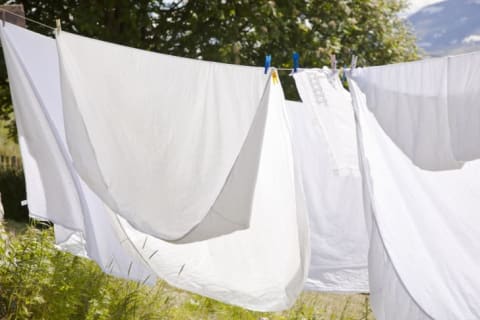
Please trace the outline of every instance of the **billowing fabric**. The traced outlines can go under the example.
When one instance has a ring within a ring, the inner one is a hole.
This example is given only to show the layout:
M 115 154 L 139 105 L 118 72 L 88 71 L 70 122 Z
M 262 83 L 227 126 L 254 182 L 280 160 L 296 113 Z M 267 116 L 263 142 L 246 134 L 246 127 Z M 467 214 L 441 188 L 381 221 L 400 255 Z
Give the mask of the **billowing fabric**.
M 480 231 L 478 212 L 480 205 L 480 160 L 467 162 L 461 168 L 433 171 L 420 168 L 398 143 L 391 127 L 377 113 L 378 109 L 369 108 L 370 95 L 383 97 L 382 88 L 365 86 L 369 79 L 362 79 L 363 93 L 357 82 L 358 77 L 364 76 L 355 72 L 349 83 L 356 113 L 362 172 L 366 199 L 365 206 L 371 219 L 371 246 L 369 258 L 369 268 L 371 303 L 377 319 L 480 319 L 480 279 L 477 274 L 480 269 L 480 241 L 477 236 Z M 413 118 L 397 117 L 395 127 L 413 128 L 411 122 L 417 119 L 423 105 L 405 98 Z M 405 76 L 398 87 L 401 91 L 411 80 L 420 83 L 425 87 L 431 78 L 425 75 L 426 83 L 399 72 L 398 77 Z M 445 110 L 443 104 L 439 104 L 438 115 L 433 107 L 430 111 L 433 119 L 442 119 Z M 398 115 L 406 105 L 399 103 L 391 112 Z M 383 100 L 379 107 L 391 108 L 389 100 Z M 447 126 L 437 130 L 438 135 L 447 130 Z M 421 69 L 421 62 L 416 65 Z M 434 159 L 430 156 L 423 159 Z
M 310 249 L 305 207 L 301 185 L 296 183 L 290 137 L 287 125 L 285 102 L 281 86 L 277 80 L 268 85 L 258 113 L 266 116 L 265 133 L 260 159 L 260 163 L 254 197 L 250 228 L 210 240 L 178 245 L 136 232 L 124 219 L 122 225 L 133 243 L 139 248 L 142 255 L 156 273 L 172 285 L 229 303 L 255 310 L 266 311 L 280 310 L 291 307 L 302 290 L 308 270 Z
M 56 243 L 60 248 L 81 256 L 87 256 L 96 261 L 105 272 L 121 277 L 143 281 L 154 281 L 155 277 L 131 245 L 120 232 L 107 208 L 83 182 L 74 171 L 65 141 L 56 45 L 54 40 L 29 31 L 6 22 L 0 32 L 17 124 L 23 164 L 26 180 L 28 208 L 32 217 L 55 222 Z
M 374 112 L 379 123 L 386 132 L 410 159 L 418 166 L 425 169 L 436 170 L 459 168 L 463 164 L 456 159 L 452 149 L 449 125 L 447 83 L 447 67 L 446 58 L 437 58 L 418 62 L 399 64 L 383 67 L 361 68 L 354 70 L 354 77 L 359 87 L 366 95 L 368 108 Z
M 176 286 L 206 296 L 254 310 L 267 311 L 283 310 L 292 306 L 303 287 L 309 266 L 309 231 L 302 186 L 295 177 L 293 158 L 282 89 L 277 77 L 270 81 L 270 75 L 265 76 L 262 69 L 258 70 L 267 81 L 247 138 L 258 135 L 261 142 L 258 171 L 253 190 L 250 228 L 211 239 L 181 244 L 173 244 L 137 230 L 125 219 L 113 211 L 83 182 L 74 169 L 64 139 L 57 139 L 53 145 L 66 150 L 66 164 L 72 177 L 80 181 L 71 192 L 81 199 L 83 204 L 78 212 L 83 220 L 83 226 L 55 224 L 55 234 L 59 247 L 81 256 L 87 256 L 100 264 L 105 272 L 144 282 L 153 282 L 157 276 Z M 28 103 L 15 103 L 15 111 L 31 112 L 41 104 L 45 106 L 41 113 L 58 116 L 58 109 L 62 108 L 60 93 L 60 76 L 48 61 L 56 62 L 57 55 L 48 58 L 48 54 L 31 55 L 22 61 L 26 68 L 14 70 L 11 59 L 20 59 L 15 55 L 6 63 L 11 77 L 23 76 L 28 77 L 31 65 L 37 66 L 43 71 L 38 73 L 38 80 L 50 79 L 49 85 L 40 90 L 37 82 L 11 83 L 13 92 L 28 93 L 27 88 L 57 97 L 46 104 L 37 95 L 29 93 Z M 18 41 L 31 51 L 33 42 L 37 52 L 44 52 L 42 47 L 54 46 L 54 40 L 7 24 L 3 32 L 2 41 L 4 49 L 19 46 Z M 44 128 L 32 128 L 32 133 L 42 134 L 41 130 L 48 132 L 62 132 L 64 127 L 61 120 L 58 128 L 50 123 Z M 52 145 L 42 144 L 42 140 L 25 139 L 27 146 L 37 143 L 40 151 L 51 152 Z M 57 173 L 38 166 L 36 176 L 47 177 Z M 55 218 L 56 214 L 69 214 L 68 208 L 54 212 L 48 211 L 42 215 Z M 49 185 L 36 185 L 32 192 L 43 194 Z M 14 37 L 5 37 L 11 30 L 18 32 Z M 26 177 L 28 184 L 30 177 L 28 173 Z
M 87 245 L 85 239 L 82 232 L 76 231 L 63 227 L 58 224 L 54 224 L 54 232 L 56 245 L 55 245 L 57 249 L 68 252 L 79 257 L 88 258 Z
M 415 62 L 392 65 L 385 67 L 361 68 L 355 70 L 354 75 L 359 86 L 366 94 L 368 106 L 376 115 L 381 125 L 404 152 L 419 166 L 425 169 L 436 170 L 459 168 L 463 162 L 480 158 L 480 88 L 478 84 L 480 80 L 480 51 L 457 56 L 438 58 Z
M 75 181 L 66 162 L 67 154 L 58 144 L 62 133 L 49 129 L 53 126 L 58 126 L 62 120 L 61 106 L 55 100 L 58 96 L 49 88 L 53 83 L 59 85 L 54 75 L 58 74 L 58 63 L 55 52 L 55 43 L 48 38 L 35 35 L 11 24 L 5 24 L 2 34 L 3 51 L 8 68 L 9 80 L 16 119 L 25 174 L 28 178 L 26 183 L 28 206 L 31 215 L 39 218 L 57 223 L 73 229 L 83 230 L 82 207 L 75 188 Z M 58 108 L 52 112 L 53 116 L 46 112 L 46 106 L 53 106 Z M 45 74 L 45 65 L 51 66 L 53 70 Z M 16 45 L 11 45 L 14 40 Z
M 357 145 L 354 120 L 350 94 L 341 85 L 338 74 L 326 69 L 314 69 L 297 72 L 293 75 L 303 103 L 288 102 L 288 110 L 297 173 L 302 182 L 307 205 L 311 239 L 311 260 L 308 278 L 304 287 L 308 290 L 339 292 L 368 292 L 368 246 L 369 242 L 362 199 L 362 183 L 358 166 Z
M 67 141 L 77 171 L 92 190 L 114 211 L 123 217 L 138 230 L 168 241 L 189 242 L 207 239 L 248 228 L 253 204 L 253 191 L 257 178 L 264 122 L 252 127 L 255 119 L 263 116 L 257 113 L 267 79 L 261 69 L 186 59 L 129 48 L 62 32 L 57 36 Z
M 447 81 L 448 89 L 448 115 L 453 152 L 457 160 L 466 161 L 480 159 L 480 72 L 480 52 L 465 54 L 446 58 L 448 65 L 448 77 Z

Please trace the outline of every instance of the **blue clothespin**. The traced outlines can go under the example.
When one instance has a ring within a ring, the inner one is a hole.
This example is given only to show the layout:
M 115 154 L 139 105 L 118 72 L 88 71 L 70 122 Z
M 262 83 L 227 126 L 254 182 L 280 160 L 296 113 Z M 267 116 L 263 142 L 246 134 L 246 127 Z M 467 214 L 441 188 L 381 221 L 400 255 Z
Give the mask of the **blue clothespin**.
M 294 51 L 292 58 L 293 56 L 293 72 L 296 73 L 298 68 L 299 68 L 299 53 L 295 52 Z
M 264 74 L 267 74 L 269 67 L 270 69 L 271 61 L 271 55 L 266 55 L 265 60 L 264 70 Z
M 346 74 L 347 66 L 348 65 L 344 64 L 342 76 L 342 81 L 346 82 L 347 81 Z

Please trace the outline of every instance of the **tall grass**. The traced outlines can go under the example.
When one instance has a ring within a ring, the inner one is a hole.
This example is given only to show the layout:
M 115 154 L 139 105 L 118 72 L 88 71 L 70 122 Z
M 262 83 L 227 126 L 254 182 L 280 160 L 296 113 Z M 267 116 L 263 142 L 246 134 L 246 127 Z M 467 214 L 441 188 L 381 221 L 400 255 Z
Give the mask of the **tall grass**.
M 160 281 L 153 287 L 112 277 L 103 273 L 94 262 L 55 249 L 52 228 L 30 226 L 18 231 L 7 229 L 0 224 L 0 319 L 22 319 L 75 320 L 170 319 L 174 320 L 193 319 L 291 320 L 295 319 L 336 320 L 373 319 L 368 304 L 368 296 L 354 296 L 326 295 L 307 293 L 303 295 L 292 309 L 281 313 L 265 313 L 253 312 L 172 288 Z

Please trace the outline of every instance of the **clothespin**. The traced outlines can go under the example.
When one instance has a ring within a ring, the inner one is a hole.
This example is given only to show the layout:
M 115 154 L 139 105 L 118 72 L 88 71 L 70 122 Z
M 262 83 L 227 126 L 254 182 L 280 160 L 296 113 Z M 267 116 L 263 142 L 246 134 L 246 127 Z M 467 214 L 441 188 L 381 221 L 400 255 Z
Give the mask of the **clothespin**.
M 56 31 L 58 35 L 61 31 L 61 21 L 60 19 L 56 19 Z
M 343 82 L 346 82 L 347 81 L 346 74 L 347 66 L 348 65 L 344 64 L 343 69 L 342 76 L 341 78 Z
M 357 60 L 358 60 L 358 56 L 354 55 L 352 55 L 351 67 L 350 72 L 352 74 L 354 69 L 356 68 Z
M 272 80 L 273 84 L 278 84 L 279 82 L 279 78 L 278 73 L 276 69 L 273 69 L 272 74 Z
M 266 55 L 265 59 L 264 70 L 264 74 L 267 74 L 269 67 L 270 69 L 271 61 L 271 55 Z
M 299 53 L 295 52 L 294 52 L 292 56 L 293 58 L 293 72 L 296 73 L 298 68 L 299 68 Z
M 333 72 L 335 72 L 337 67 L 336 55 L 335 54 L 331 54 L 330 56 L 331 64 L 331 68 Z

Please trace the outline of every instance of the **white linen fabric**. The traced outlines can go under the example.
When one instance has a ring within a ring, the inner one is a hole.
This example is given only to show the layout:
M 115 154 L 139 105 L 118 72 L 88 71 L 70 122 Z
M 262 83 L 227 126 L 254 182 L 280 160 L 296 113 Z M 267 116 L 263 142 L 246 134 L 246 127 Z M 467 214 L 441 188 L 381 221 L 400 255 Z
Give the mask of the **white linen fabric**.
M 26 184 L 28 205 L 30 214 L 41 219 L 48 220 L 78 230 L 83 230 L 82 207 L 75 189 L 75 182 L 65 160 L 67 156 L 57 142 L 60 138 L 61 132 L 53 132 L 50 127 L 61 123 L 61 105 L 52 103 L 56 98 L 50 87 L 52 83 L 58 83 L 52 75 L 58 74 L 58 62 L 56 58 L 54 42 L 45 37 L 30 36 L 21 28 L 6 23 L 2 34 L 3 50 L 9 73 L 9 79 L 19 135 L 19 142 L 21 150 L 25 174 L 29 177 Z M 53 105 L 58 108 L 51 117 L 45 110 L 47 105 Z M 53 66 L 52 72 L 44 74 L 45 65 Z M 15 46 L 11 44 L 11 39 L 15 39 Z
M 121 277 L 143 281 L 155 281 L 154 276 L 130 244 L 112 222 L 112 217 L 105 206 L 81 180 L 73 169 L 70 156 L 66 147 L 64 132 L 57 53 L 54 40 L 8 23 L 0 29 L 1 41 L 7 67 L 25 174 L 27 190 L 27 199 L 30 216 L 54 222 L 56 241 L 60 248 L 81 256 L 87 255 L 98 263 L 105 272 Z
M 258 69 L 267 82 L 247 139 L 257 135 L 261 142 L 258 158 L 258 175 L 255 180 L 250 228 L 207 240 L 181 244 L 173 244 L 137 230 L 125 219 L 113 211 L 83 182 L 74 169 L 64 139 L 57 139 L 49 146 L 42 140 L 25 139 L 26 147 L 50 152 L 54 147 L 65 149 L 64 165 L 74 181 L 79 180 L 69 191 L 83 203 L 78 211 L 82 221 L 81 226 L 55 224 L 55 234 L 59 247 L 81 256 L 87 256 L 100 264 L 105 272 L 132 279 L 151 282 L 158 276 L 173 285 L 193 292 L 247 308 L 262 311 L 277 311 L 291 307 L 302 289 L 308 271 L 310 251 L 308 225 L 302 187 L 295 177 L 293 157 L 283 94 L 277 75 L 273 79 Z M 38 114 L 56 116 L 63 106 L 60 96 L 60 74 L 51 67 L 57 63 L 57 52 L 43 49 L 55 45 L 54 40 L 8 24 L 2 29 L 2 45 L 8 54 L 14 49 L 31 51 L 33 43 L 37 53 L 21 58 L 11 53 L 7 62 L 14 99 L 14 110 L 28 114 L 38 110 Z M 64 131 L 63 121 L 59 121 L 59 127 L 51 123 L 41 128 L 28 126 L 32 135 L 48 133 L 52 134 Z M 37 184 L 32 187 L 33 194 L 43 194 L 64 186 Z M 47 208 L 39 214 L 55 220 L 57 214 L 70 214 L 67 206 L 56 212 Z M 48 178 L 59 173 L 54 170 L 48 171 L 42 166 L 36 166 L 33 175 Z M 38 66 L 42 71 L 36 74 L 36 81 L 15 82 L 18 77 L 32 78 L 29 72 L 32 66 Z M 30 98 L 24 103 L 19 103 L 16 97 L 20 92 Z M 56 97 L 47 103 L 40 98 L 45 94 Z M 41 88 L 38 83 L 50 79 L 49 85 Z M 26 68 L 15 68 L 19 59 Z M 34 94 L 28 90 L 42 92 L 42 96 Z M 28 184 L 31 177 L 27 172 L 26 177 Z M 15 32 L 15 37 L 8 36 L 10 32 Z M 16 121 L 29 121 L 20 117 Z M 29 160 L 37 158 L 24 158 L 24 163 Z M 245 146 L 258 146 L 254 143 Z
M 361 68 L 354 71 L 357 84 L 366 94 L 368 107 L 375 112 L 380 124 L 415 164 L 425 169 L 438 170 L 461 167 L 463 162 L 480 158 L 480 89 L 478 85 L 480 78 L 480 51 L 457 56 L 437 58 L 416 62 L 392 65 L 385 67 Z
M 111 209 L 122 216 L 138 230 L 168 241 L 189 242 L 202 240 L 248 228 L 253 204 L 253 188 L 256 183 L 264 124 L 260 121 L 256 127 L 252 126 L 262 97 L 267 79 L 261 68 L 246 67 L 186 59 L 129 48 L 62 32 L 57 37 L 67 140 L 75 167 L 82 178 Z
M 303 103 L 288 102 L 288 112 L 297 171 L 303 186 L 308 210 L 311 241 L 311 260 L 308 278 L 304 287 L 308 290 L 339 292 L 368 292 L 368 250 L 369 240 L 366 226 L 362 195 L 362 183 L 358 165 L 356 133 L 350 94 L 342 86 L 337 73 L 327 69 L 310 69 L 297 72 L 293 75 Z
M 318 120 L 317 122 L 327 143 L 329 156 L 332 158 L 330 162 L 335 173 L 339 175 L 359 175 L 355 125 L 351 103 L 350 93 L 344 89 L 337 73 L 333 73 L 327 68 L 322 69 L 307 69 L 293 74 L 299 95 L 304 103 L 308 105 L 310 109 Z
M 308 224 L 301 186 L 295 179 L 291 142 L 287 125 L 285 101 L 281 87 L 277 79 L 268 85 L 259 112 L 266 115 L 265 133 L 260 160 L 260 164 L 254 197 L 252 218 L 250 228 L 210 240 L 178 245 L 136 232 L 126 221 L 121 219 L 125 231 L 155 272 L 169 283 L 175 286 L 229 303 L 260 311 L 275 311 L 291 307 L 302 290 L 308 271 L 310 254 Z
M 448 69 L 447 89 L 448 91 L 448 115 L 451 139 L 453 152 L 457 160 L 466 161 L 480 159 L 480 72 L 480 52 L 471 53 L 457 56 L 447 57 Z
M 366 95 L 368 108 L 374 112 L 380 125 L 409 158 L 418 166 L 425 169 L 436 170 L 448 169 L 461 167 L 462 163 L 457 161 L 453 153 L 450 136 L 447 96 L 447 64 L 445 58 L 436 58 L 419 62 L 391 65 L 387 67 L 376 67 L 355 69 L 354 74 L 357 84 Z
M 480 231 L 478 212 L 480 205 L 480 160 L 467 162 L 460 169 L 438 170 L 448 162 L 431 161 L 429 165 L 438 165 L 435 171 L 420 168 L 410 159 L 416 155 L 405 153 L 390 125 L 382 119 L 380 109 L 368 107 L 368 103 L 376 96 L 383 96 L 382 87 L 370 87 L 368 78 L 358 79 L 366 74 L 355 71 L 349 82 L 352 93 L 356 114 L 361 163 L 365 194 L 365 206 L 372 220 L 371 243 L 369 262 L 370 289 L 372 306 L 377 319 L 480 319 L 480 280 L 478 276 L 480 245 L 477 235 Z M 396 128 L 413 128 L 412 124 L 418 117 L 415 112 L 422 115 L 423 99 L 419 91 L 421 104 L 406 98 L 394 106 L 391 114 L 398 115 L 407 103 L 413 118 L 396 117 Z M 400 71 L 401 66 L 392 66 L 397 72 L 398 90 L 402 91 L 407 82 L 414 81 L 426 87 L 431 79 L 427 74 L 423 79 L 412 80 L 411 76 Z M 438 112 L 432 107 L 430 121 L 444 119 L 445 110 L 443 102 L 438 105 Z M 390 100 L 378 101 L 377 107 L 392 108 Z M 449 129 L 448 125 L 440 127 L 436 132 L 439 136 Z M 423 160 L 434 160 L 432 156 L 425 153 Z M 356 80 L 362 82 L 363 93 Z M 414 63 L 418 68 L 423 69 L 421 63 Z M 446 146 L 440 143 L 439 148 Z M 390 72 L 389 67 L 383 67 Z

